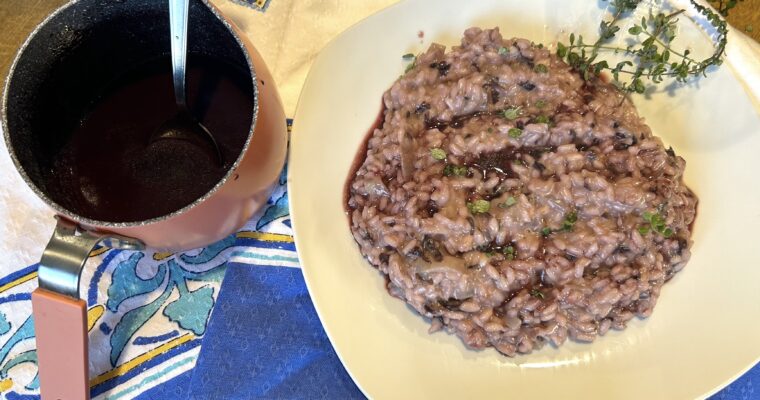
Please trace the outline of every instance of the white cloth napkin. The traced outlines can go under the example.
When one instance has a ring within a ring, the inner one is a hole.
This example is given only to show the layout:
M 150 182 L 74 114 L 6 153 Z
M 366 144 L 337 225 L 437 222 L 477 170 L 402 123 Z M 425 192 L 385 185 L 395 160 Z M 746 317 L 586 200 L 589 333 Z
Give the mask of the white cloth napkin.
M 322 48 L 332 39 L 352 25 L 380 10 L 397 2 L 399 0 L 363 0 L 359 1 L 327 0 L 301 0 L 293 1 L 271 0 L 264 13 L 253 11 L 243 3 L 235 3 L 225 0 L 211 0 L 216 5 L 244 31 L 264 58 L 273 75 L 284 103 L 286 115 L 293 117 L 301 89 L 313 60 Z

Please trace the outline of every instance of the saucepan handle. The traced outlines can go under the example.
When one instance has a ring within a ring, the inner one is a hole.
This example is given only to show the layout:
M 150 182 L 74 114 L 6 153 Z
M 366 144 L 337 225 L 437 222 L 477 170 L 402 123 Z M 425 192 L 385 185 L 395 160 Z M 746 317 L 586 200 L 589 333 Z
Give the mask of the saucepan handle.
M 72 400 L 89 399 L 89 373 L 88 350 L 87 303 L 79 298 L 79 283 L 81 272 L 88 257 L 93 248 L 100 243 L 109 247 L 128 249 L 140 249 L 144 247 L 142 242 L 136 239 L 108 233 L 90 232 L 79 228 L 76 223 L 58 217 L 58 222 L 51 238 L 43 253 L 38 270 L 39 288 L 32 293 L 32 302 L 38 361 L 40 388 L 42 400 Z
M 32 302 L 38 359 L 41 396 L 42 400 L 53 399 L 89 399 L 88 348 L 86 301 L 75 299 L 39 287 L 32 294 Z

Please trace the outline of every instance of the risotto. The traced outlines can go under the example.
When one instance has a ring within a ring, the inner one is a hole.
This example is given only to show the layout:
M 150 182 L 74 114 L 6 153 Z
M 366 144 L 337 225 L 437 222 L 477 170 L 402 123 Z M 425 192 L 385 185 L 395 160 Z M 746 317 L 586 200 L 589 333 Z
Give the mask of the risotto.
M 589 342 L 611 329 L 623 329 L 631 318 L 650 316 L 664 283 L 685 266 L 690 257 L 691 231 L 696 214 L 697 198 L 682 181 L 685 161 L 655 137 L 624 94 L 599 78 L 585 79 L 546 48 L 524 39 L 503 39 L 497 29 L 468 28 L 460 44 L 449 51 L 436 43 L 417 57 L 409 70 L 383 95 L 384 109 L 381 124 L 372 132 L 348 181 L 347 205 L 352 233 L 366 259 L 387 277 L 387 290 L 431 321 L 431 331 L 442 329 L 459 336 L 471 349 L 492 346 L 507 356 L 530 352 L 550 342 L 557 347 L 569 339 Z

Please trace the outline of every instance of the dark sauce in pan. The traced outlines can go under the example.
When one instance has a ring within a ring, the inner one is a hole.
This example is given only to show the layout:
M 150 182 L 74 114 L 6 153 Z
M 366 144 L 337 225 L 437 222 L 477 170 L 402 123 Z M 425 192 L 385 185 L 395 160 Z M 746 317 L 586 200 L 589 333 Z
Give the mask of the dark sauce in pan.
M 222 166 L 203 149 L 190 141 L 177 139 L 149 140 L 154 131 L 177 113 L 173 90 L 170 58 L 160 58 L 136 67 L 109 84 L 82 114 L 80 122 L 68 135 L 67 141 L 55 157 L 45 185 L 54 200 L 64 207 L 84 217 L 107 222 L 125 222 L 140 221 L 165 215 L 180 209 L 206 194 L 226 173 L 239 155 L 249 133 L 253 115 L 253 100 L 252 81 L 248 72 L 220 60 L 192 55 L 188 58 L 187 81 L 187 101 L 192 114 L 208 128 L 219 145 L 223 161 Z

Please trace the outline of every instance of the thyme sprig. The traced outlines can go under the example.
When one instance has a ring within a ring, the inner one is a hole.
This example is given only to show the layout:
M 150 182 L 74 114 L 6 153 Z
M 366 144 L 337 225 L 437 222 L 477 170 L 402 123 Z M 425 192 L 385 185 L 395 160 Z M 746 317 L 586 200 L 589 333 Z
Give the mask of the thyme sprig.
M 558 43 L 557 55 L 582 74 L 586 80 L 605 71 L 610 72 L 615 83 L 624 91 L 642 93 L 646 90 L 645 80 L 657 84 L 670 77 L 678 82 L 687 82 L 689 78 L 705 75 L 709 67 L 720 65 L 725 52 L 727 31 L 727 25 L 724 19 L 709 8 L 690 0 L 695 9 L 706 18 L 718 33 L 713 54 L 701 61 L 692 58 L 688 49 L 680 51 L 672 47 L 672 43 L 676 36 L 676 22 L 684 10 L 678 10 L 668 14 L 660 13 L 643 17 L 639 24 L 634 25 L 626 32 L 635 39 L 634 43 L 624 48 L 609 43 L 620 30 L 620 22 L 630 13 L 636 10 L 643 0 L 611 0 L 612 19 L 600 23 L 599 36 L 594 43 L 586 43 L 581 35 L 569 34 L 569 44 Z M 625 59 L 612 66 L 599 55 L 604 51 L 625 55 Z

